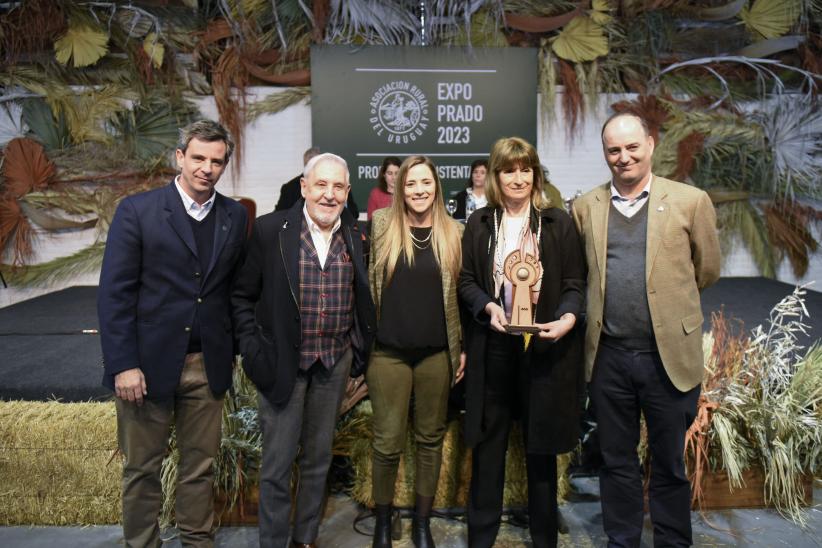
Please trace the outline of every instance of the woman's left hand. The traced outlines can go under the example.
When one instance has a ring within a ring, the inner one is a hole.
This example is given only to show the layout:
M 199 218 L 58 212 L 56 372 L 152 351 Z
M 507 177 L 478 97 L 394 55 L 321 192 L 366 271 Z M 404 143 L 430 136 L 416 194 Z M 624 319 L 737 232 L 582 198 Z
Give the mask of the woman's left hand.
M 466 353 L 461 351 L 459 361 L 459 366 L 455 378 L 455 384 L 460 382 L 464 377 L 464 373 L 466 361 Z
M 560 319 L 542 324 L 538 323 L 533 324 L 540 329 L 538 336 L 543 339 L 547 339 L 553 341 L 557 341 L 565 335 L 574 327 L 576 320 L 575 314 L 567 313 L 562 315 Z

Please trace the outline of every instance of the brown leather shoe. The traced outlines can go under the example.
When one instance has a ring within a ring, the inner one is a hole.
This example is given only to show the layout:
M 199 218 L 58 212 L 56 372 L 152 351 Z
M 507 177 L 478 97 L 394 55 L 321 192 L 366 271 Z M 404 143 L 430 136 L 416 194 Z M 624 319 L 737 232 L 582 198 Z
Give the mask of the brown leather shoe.
M 318 545 L 315 543 L 301 543 L 294 541 L 292 541 L 292 547 L 295 548 L 318 548 Z

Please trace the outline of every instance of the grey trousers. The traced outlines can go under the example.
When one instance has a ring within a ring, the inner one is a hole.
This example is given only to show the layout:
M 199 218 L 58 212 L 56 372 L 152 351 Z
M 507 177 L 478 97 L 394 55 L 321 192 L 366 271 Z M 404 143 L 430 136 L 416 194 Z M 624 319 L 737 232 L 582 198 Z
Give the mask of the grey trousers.
M 292 539 L 299 543 L 315 543 L 319 528 L 327 474 L 332 458 L 332 446 L 338 412 L 344 393 L 352 361 L 352 352 L 350 348 L 330 370 L 316 363 L 309 371 L 299 371 L 290 399 L 283 406 L 273 406 L 263 395 L 259 394 L 259 414 L 263 437 L 262 460 L 260 475 L 259 518 L 259 535 L 261 548 L 285 548 L 289 539 L 289 520 L 291 513 L 291 485 L 293 465 L 296 459 L 299 477 L 296 498 Z
M 175 513 L 182 546 L 213 547 L 214 536 L 213 485 L 214 479 L 213 464 L 220 447 L 223 397 L 215 397 L 208 386 L 202 353 L 187 355 L 180 381 L 173 398 L 161 400 L 145 400 L 142 406 L 115 397 L 117 416 L 119 446 L 125 457 L 122 488 L 124 538 L 126 547 L 157 547 L 161 545 L 158 517 L 162 509 L 161 464 L 167 449 L 171 425 L 175 423 L 177 445 L 180 452 L 176 492 Z

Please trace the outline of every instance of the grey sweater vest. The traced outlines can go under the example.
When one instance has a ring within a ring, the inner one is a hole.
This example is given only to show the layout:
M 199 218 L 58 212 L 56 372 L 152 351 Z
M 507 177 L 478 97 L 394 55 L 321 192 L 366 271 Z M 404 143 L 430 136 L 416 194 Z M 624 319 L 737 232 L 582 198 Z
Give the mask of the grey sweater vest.
M 605 336 L 618 340 L 618 345 L 633 350 L 651 351 L 656 349 L 646 290 L 645 270 L 646 266 L 646 244 L 648 205 L 647 201 L 631 219 L 626 217 L 611 204 L 609 213 L 606 268 L 606 279 L 603 330 Z

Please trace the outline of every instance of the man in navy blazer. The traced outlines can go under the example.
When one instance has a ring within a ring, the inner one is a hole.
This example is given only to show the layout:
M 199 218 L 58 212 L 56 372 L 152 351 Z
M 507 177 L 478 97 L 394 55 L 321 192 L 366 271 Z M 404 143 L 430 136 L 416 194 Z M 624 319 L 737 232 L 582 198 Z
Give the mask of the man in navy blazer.
M 118 207 L 109 231 L 98 290 L 98 311 L 104 363 L 103 384 L 115 391 L 119 446 L 125 457 L 123 472 L 123 526 L 126 546 L 160 546 L 158 519 L 162 506 L 160 470 L 173 423 L 180 455 L 175 513 L 183 545 L 213 546 L 213 462 L 220 445 L 223 395 L 230 386 L 234 353 L 229 289 L 245 243 L 246 213 L 243 206 L 213 190 L 234 150 L 229 132 L 215 122 L 203 120 L 183 128 L 175 156 L 180 173 L 168 186 L 124 198 Z

